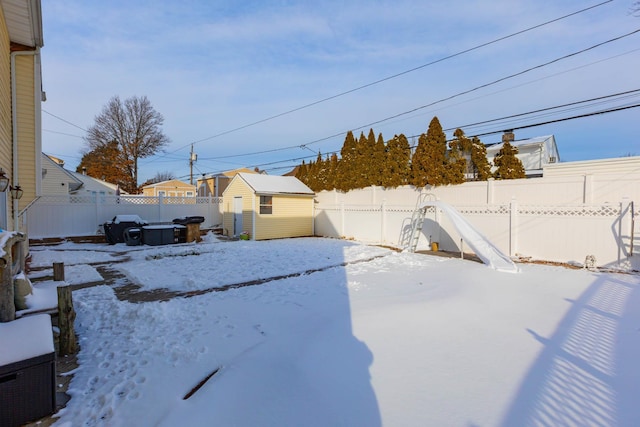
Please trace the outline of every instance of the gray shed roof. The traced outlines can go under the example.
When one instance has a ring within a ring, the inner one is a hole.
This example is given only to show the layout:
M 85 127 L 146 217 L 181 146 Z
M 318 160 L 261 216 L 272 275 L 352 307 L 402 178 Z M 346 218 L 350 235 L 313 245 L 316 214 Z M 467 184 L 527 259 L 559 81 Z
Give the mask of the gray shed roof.
M 295 194 L 316 195 L 313 191 L 298 179 L 296 177 L 288 176 L 277 176 L 258 174 L 239 173 L 237 176 L 244 180 L 257 194 Z

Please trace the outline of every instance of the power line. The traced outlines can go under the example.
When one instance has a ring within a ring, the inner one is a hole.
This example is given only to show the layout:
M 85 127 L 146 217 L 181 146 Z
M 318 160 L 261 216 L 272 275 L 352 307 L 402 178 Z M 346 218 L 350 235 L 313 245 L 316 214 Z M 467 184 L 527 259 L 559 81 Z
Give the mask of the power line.
M 578 115 L 530 124 L 518 126 L 510 127 L 509 130 L 520 130 L 535 127 L 572 120 L 611 113 L 625 110 L 640 107 L 640 104 L 633 104 L 631 105 L 621 106 Z M 299 158 L 287 159 L 276 162 L 271 162 L 253 165 L 250 167 L 257 167 L 264 166 L 291 161 L 306 159 L 316 157 L 317 153 L 315 156 L 307 156 Z M 505 131 L 504 129 L 494 131 L 481 133 L 473 135 L 469 137 L 477 137 L 491 135 L 501 133 Z M 341 152 L 339 150 L 323 153 L 327 155 Z M 420 135 L 413 135 L 411 136 L 407 136 L 407 139 L 417 137 Z M 454 127 L 447 130 L 457 129 L 462 127 Z M 415 145 L 410 147 L 415 149 Z M 500 119 L 496 119 L 493 121 L 502 120 Z
M 84 137 L 77 135 L 75 135 L 67 133 L 55 131 L 47 129 L 42 129 L 42 131 L 68 136 L 81 139 Z
M 503 120 L 513 118 L 520 117 L 541 112 L 548 111 L 560 108 L 582 104 L 589 102 L 597 101 L 611 98 L 616 97 L 623 95 L 627 95 L 640 92 L 640 89 L 635 89 L 614 94 L 598 97 L 580 101 L 573 102 L 531 111 L 530 112 L 522 113 L 506 116 L 496 119 L 487 120 L 464 125 L 453 128 L 444 129 L 445 132 L 455 130 L 459 128 L 462 129 L 466 129 L 475 126 Z
M 598 111 L 569 117 L 558 119 L 526 125 L 510 128 L 510 130 L 518 130 L 541 126 L 549 124 L 582 118 L 605 114 L 640 107 L 640 103 L 631 105 L 620 107 L 603 110 Z M 474 135 L 475 137 L 484 136 L 504 132 L 504 130 L 497 131 L 484 133 Z
M 602 2 L 559 17 L 498 38 L 432 61 L 386 77 L 377 80 L 337 94 L 276 114 L 220 133 L 198 140 L 188 143 L 171 152 L 178 151 L 192 144 L 196 144 L 241 130 L 311 107 L 355 92 L 378 84 L 436 64 L 505 40 L 542 27 L 576 15 L 604 5 L 614 0 L 607 0 Z
M 630 36 L 640 32 L 640 28 L 633 31 L 577 51 L 562 56 L 546 62 L 506 76 L 500 78 L 495 80 L 455 94 L 412 109 L 404 112 L 400 113 L 353 128 L 346 131 L 343 131 L 298 145 L 279 148 L 248 153 L 207 158 L 207 160 L 211 160 L 262 154 L 287 150 L 295 148 L 306 148 L 310 145 L 343 135 L 349 131 L 355 131 L 365 129 L 384 122 L 415 112 L 476 91 L 522 75 L 569 58 Z
M 509 127 L 509 130 L 519 130 L 542 126 L 550 124 L 616 112 L 630 109 L 640 107 L 640 104 L 633 104 L 624 106 L 614 107 L 588 113 L 535 123 Z M 547 108 L 519 114 L 512 116 L 523 116 L 541 111 L 545 111 L 560 107 L 588 102 L 594 100 L 598 100 L 623 94 L 635 93 L 640 91 L 639 89 L 603 97 L 599 97 L 588 100 L 580 101 L 559 106 Z M 268 166 L 281 163 L 317 158 L 317 152 L 316 154 L 270 162 L 250 165 L 249 168 Z M 498 130 L 470 135 L 468 137 L 478 137 L 492 135 L 501 133 L 506 130 L 502 128 Z M 336 150 L 323 153 L 326 156 L 339 153 L 342 150 Z M 488 120 L 481 123 L 488 123 L 503 120 L 504 118 Z M 461 129 L 466 126 L 458 126 L 445 130 Z M 269 170 L 282 169 L 287 168 L 284 166 L 280 167 L 269 168 Z M 410 135 L 407 139 L 418 137 L 420 135 Z M 416 144 L 409 147 L 415 149 Z M 216 172 L 209 172 L 204 174 L 213 174 Z M 190 175 L 185 175 L 184 178 Z
M 624 97 L 629 98 L 633 94 L 639 93 L 640 89 L 635 89 L 604 96 L 597 97 L 530 111 L 489 120 L 443 129 L 443 131 L 451 131 L 459 128 L 464 130 L 476 125 L 495 123 L 510 118 L 516 118 L 523 117 L 541 112 L 551 111 L 570 106 L 574 106 L 591 102 L 609 100 L 615 97 Z M 623 105 L 606 109 L 568 117 L 518 126 L 509 126 L 508 129 L 513 130 L 518 130 L 571 120 L 610 113 L 639 107 L 640 104 Z M 267 166 L 282 163 L 316 158 L 318 153 L 294 158 L 289 158 L 281 160 L 251 165 L 250 168 Z M 506 128 L 502 127 L 498 130 L 470 135 L 470 137 L 477 137 L 503 133 Z M 324 155 L 328 155 L 340 153 L 341 149 L 322 153 Z M 417 138 L 421 135 L 409 135 L 406 139 Z M 270 169 L 279 169 L 285 167 L 269 168 Z M 212 174 L 215 172 L 208 172 L 207 174 Z M 411 148 L 415 148 L 414 144 Z
M 77 128 L 85 132 L 87 132 L 87 130 L 69 121 L 58 116 L 43 109 L 41 111 L 59 120 Z

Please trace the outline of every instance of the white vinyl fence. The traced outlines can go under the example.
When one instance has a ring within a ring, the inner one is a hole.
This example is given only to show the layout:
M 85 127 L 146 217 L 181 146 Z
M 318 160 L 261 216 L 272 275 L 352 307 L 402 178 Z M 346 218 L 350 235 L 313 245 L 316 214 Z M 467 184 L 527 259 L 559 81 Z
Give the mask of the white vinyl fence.
M 598 265 L 631 270 L 640 270 L 640 238 L 635 237 L 634 219 L 640 217 L 640 157 L 557 164 L 544 170 L 545 178 L 500 181 L 470 182 L 460 185 L 421 189 L 406 186 L 393 189 L 374 187 L 347 192 L 323 191 L 315 196 L 315 235 L 350 238 L 365 242 L 400 247 L 404 246 L 410 230 L 411 217 L 421 192 L 433 193 L 434 197 L 453 206 L 486 237 L 508 255 L 551 261 L 583 263 L 588 255 L 594 255 Z M 222 198 L 203 197 L 193 198 L 126 196 L 99 196 L 42 196 L 29 206 L 21 217 L 23 230 L 32 238 L 82 236 L 102 234 L 102 224 L 119 214 L 135 214 L 152 223 L 171 223 L 173 219 L 186 216 L 204 216 L 203 228 L 210 228 L 222 223 Z M 438 242 L 441 249 L 448 251 L 468 250 L 448 218 L 437 209 L 432 208 L 427 215 L 418 248 L 428 248 L 431 242 Z
M 201 224 L 201 228 L 212 228 L 222 223 L 221 204 L 221 198 L 207 197 L 154 197 L 125 195 L 117 196 L 88 195 L 78 196 L 70 195 L 68 196 L 41 196 L 27 209 L 22 221 L 26 220 L 26 229 L 31 239 L 54 237 L 87 236 L 104 234 L 103 224 L 117 215 L 136 215 L 150 223 L 171 223 L 174 219 L 187 216 L 202 216 L 206 220 Z
M 634 219 L 640 215 L 640 205 L 627 197 L 615 202 L 577 203 L 575 197 L 570 204 L 540 203 L 539 189 L 550 190 L 549 182 L 541 179 L 504 182 L 467 183 L 463 185 L 431 189 L 435 197 L 452 205 L 479 231 L 507 255 L 549 261 L 584 263 L 586 255 L 594 255 L 598 265 L 629 270 L 640 270 L 640 240 L 634 237 Z M 421 191 L 408 187 L 394 189 L 370 188 L 347 192 L 322 192 L 317 196 L 315 230 L 316 235 L 334 237 L 351 238 L 360 241 L 402 248 L 406 246 L 411 227 L 411 218 Z M 437 242 L 442 250 L 456 252 L 469 250 L 448 218 L 439 210 L 432 208 L 427 213 L 417 250 L 430 248 L 430 242 Z M 495 197 L 495 193 L 504 193 L 509 188 L 521 187 L 519 194 L 522 200 L 512 197 Z M 552 200 L 556 197 L 567 197 L 566 188 L 559 186 L 545 199 Z M 579 199 L 587 198 L 578 186 Z M 569 179 L 568 186 L 576 186 Z M 463 203 L 470 199 L 474 204 Z M 531 199 L 539 203 L 529 203 Z

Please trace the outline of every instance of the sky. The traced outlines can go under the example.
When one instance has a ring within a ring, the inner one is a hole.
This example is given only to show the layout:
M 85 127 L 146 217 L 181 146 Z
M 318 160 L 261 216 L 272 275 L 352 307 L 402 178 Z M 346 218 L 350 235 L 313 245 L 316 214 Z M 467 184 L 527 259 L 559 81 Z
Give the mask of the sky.
M 95 285 L 72 292 L 80 350 L 68 390 L 71 400 L 56 416 L 56 427 L 81 424 L 99 426 L 157 425 L 312 426 L 410 426 L 635 425 L 640 414 L 637 398 L 640 386 L 637 364 L 640 348 L 637 337 L 640 320 L 640 276 L 520 263 L 520 273 L 504 273 L 473 261 L 404 252 L 338 239 L 309 238 L 227 242 L 208 234 L 202 243 L 160 246 L 137 246 L 63 243 L 59 245 L 33 247 L 30 277 L 35 282 L 33 295 L 27 297 L 28 310 L 56 306 L 55 286 L 68 283 L 51 281 L 52 262 L 63 262 L 69 283 Z M 20 345 L 6 345 L 1 348 L 41 347 L 33 333 L 25 334 L 21 322 L 9 322 Z M 265 283 L 213 292 L 204 291 L 269 277 Z M 101 280 L 106 268 L 115 270 L 114 279 Z
M 304 159 L 340 150 L 347 131 L 381 133 L 386 140 L 403 132 L 414 144 L 435 115 L 450 138 L 457 127 L 487 143 L 499 142 L 502 130 L 638 104 L 639 92 L 478 126 L 467 125 L 640 89 L 640 31 L 640 17 L 630 13 L 633 0 L 613 0 L 589 10 L 525 32 L 519 32 L 603 2 L 518 0 L 425 2 L 417 0 L 373 1 L 184 1 L 95 1 L 63 0 L 42 2 L 45 45 L 42 49 L 43 86 L 47 99 L 42 108 L 43 152 L 65 160 L 65 168 L 76 169 L 85 147 L 83 136 L 111 97 L 146 96 L 165 120 L 162 129 L 170 140 L 163 153 L 140 160 L 139 183 L 163 171 L 189 181 L 189 152 L 192 146 L 198 157 L 193 170 L 194 177 L 241 167 L 258 167 L 270 174 L 285 174 Z M 555 134 L 561 162 L 640 155 L 640 142 L 637 135 L 640 109 L 632 108 L 618 112 L 515 130 L 516 139 Z

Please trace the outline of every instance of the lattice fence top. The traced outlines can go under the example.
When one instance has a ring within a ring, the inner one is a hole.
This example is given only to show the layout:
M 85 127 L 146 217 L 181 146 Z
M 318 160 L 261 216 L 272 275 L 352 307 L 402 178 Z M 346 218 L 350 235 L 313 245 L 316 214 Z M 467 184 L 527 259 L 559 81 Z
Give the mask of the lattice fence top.
M 93 195 L 47 195 L 40 197 L 36 202 L 40 204 L 94 204 L 98 203 L 108 205 L 158 205 L 161 199 L 163 204 L 170 205 L 209 204 L 218 204 L 222 203 L 222 197 L 170 197 L 166 196 L 161 198 L 154 196 L 123 195 L 119 196 Z
M 486 205 L 482 206 L 454 206 L 461 214 L 466 215 L 506 215 L 510 214 L 511 210 L 509 205 Z
M 618 205 L 595 205 L 573 206 L 545 206 L 523 205 L 518 205 L 518 214 L 524 215 L 547 216 L 562 216 L 585 217 L 615 217 L 621 215 L 621 207 Z
M 582 205 L 560 206 L 528 205 L 517 205 L 517 215 L 550 216 L 589 217 L 615 217 L 621 215 L 621 209 L 620 205 L 614 204 L 607 204 L 603 205 Z M 390 213 L 411 213 L 415 208 L 407 206 L 379 205 L 337 205 L 339 204 L 325 205 L 316 205 L 316 210 L 331 211 L 358 212 L 380 212 L 384 211 Z M 511 204 L 503 204 L 501 205 L 457 206 L 453 207 L 464 215 L 507 215 L 511 214 Z M 427 207 L 426 213 L 431 213 L 435 212 L 435 207 Z M 640 216 L 640 210 L 637 211 L 636 216 Z

